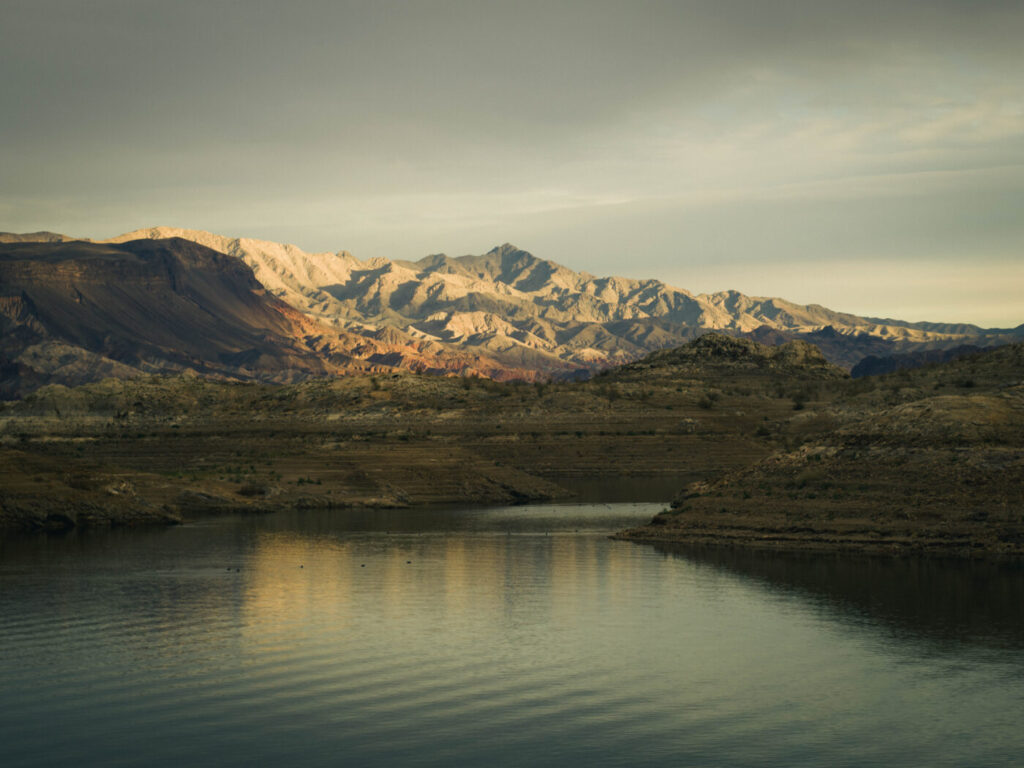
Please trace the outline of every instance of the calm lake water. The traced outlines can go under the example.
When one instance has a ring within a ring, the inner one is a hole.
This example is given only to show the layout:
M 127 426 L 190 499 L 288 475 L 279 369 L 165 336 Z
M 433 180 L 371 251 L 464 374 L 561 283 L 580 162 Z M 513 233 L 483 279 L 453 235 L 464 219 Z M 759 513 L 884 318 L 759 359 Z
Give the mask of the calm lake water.
M 665 550 L 608 540 L 607 532 L 650 517 L 660 504 L 591 505 L 315 514 L 219 519 L 172 529 L 0 541 L 0 766 L 83 766 L 320 765 L 1019 766 L 1024 762 L 1024 570 L 1017 566 L 839 556 L 790 556 L 710 550 Z

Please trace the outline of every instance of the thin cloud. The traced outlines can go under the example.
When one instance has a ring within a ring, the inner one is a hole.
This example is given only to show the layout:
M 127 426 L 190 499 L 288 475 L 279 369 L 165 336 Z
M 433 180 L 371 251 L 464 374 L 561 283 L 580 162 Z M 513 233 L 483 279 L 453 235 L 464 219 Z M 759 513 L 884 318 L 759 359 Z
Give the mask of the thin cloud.
M 651 276 L 715 255 L 724 264 L 815 258 L 823 262 L 885 252 L 893 260 L 916 258 L 938 243 L 955 244 L 961 260 L 1024 246 L 1024 222 L 1009 213 L 1024 206 L 1024 7 L 1018 2 L 963 2 L 958 0 L 741 2 L 327 2 L 160 2 L 145 0 L 8 0 L 0 30 L 0 99 L 13 107 L 0 112 L 0 229 L 59 229 L 96 236 L 162 223 L 296 241 L 307 248 L 409 258 L 433 251 L 468 252 L 509 240 L 589 271 L 641 270 Z

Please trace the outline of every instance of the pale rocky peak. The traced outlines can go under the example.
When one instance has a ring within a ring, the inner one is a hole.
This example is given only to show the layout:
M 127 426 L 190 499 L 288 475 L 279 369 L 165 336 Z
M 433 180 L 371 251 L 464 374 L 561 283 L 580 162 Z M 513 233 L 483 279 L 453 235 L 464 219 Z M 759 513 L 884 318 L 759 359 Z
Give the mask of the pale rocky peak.
M 516 339 L 560 360 L 591 366 L 597 353 L 606 361 L 636 358 L 651 350 L 683 344 L 702 328 L 738 333 L 816 334 L 831 326 L 833 348 L 866 333 L 887 344 L 961 341 L 971 329 L 940 324 L 908 323 L 863 317 L 770 297 L 748 296 L 734 290 L 696 295 L 653 279 L 639 280 L 616 276 L 596 277 L 536 256 L 508 242 L 480 255 L 451 257 L 441 252 L 413 262 L 378 257 L 361 261 L 344 250 L 336 253 L 306 253 L 296 246 L 246 238 L 230 238 L 196 230 L 155 227 L 112 238 L 114 242 L 140 238 L 184 237 L 241 259 L 270 292 L 322 322 L 341 328 L 390 327 L 403 329 L 420 339 L 445 338 L 475 354 L 505 351 Z

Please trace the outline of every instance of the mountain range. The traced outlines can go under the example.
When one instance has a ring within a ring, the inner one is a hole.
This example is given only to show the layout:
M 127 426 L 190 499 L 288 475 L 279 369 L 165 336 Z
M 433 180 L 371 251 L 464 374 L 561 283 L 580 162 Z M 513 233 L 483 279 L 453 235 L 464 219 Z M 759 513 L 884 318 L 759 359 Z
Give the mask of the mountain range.
M 596 277 L 537 257 L 508 243 L 479 256 L 430 255 L 415 262 L 377 258 L 361 261 L 348 252 L 308 254 L 295 246 L 244 238 L 229 238 L 200 231 L 160 227 L 138 230 L 111 239 L 115 242 L 143 238 L 182 237 L 242 259 L 252 268 L 258 280 L 274 295 L 327 323 L 365 330 L 394 328 L 416 338 L 440 341 L 494 356 L 510 365 L 555 372 L 574 367 L 593 369 L 637 359 L 650 351 L 681 344 L 707 330 L 718 330 L 771 343 L 803 338 L 822 347 L 827 357 L 849 369 L 867 354 L 879 355 L 973 343 L 981 347 L 1024 336 L 1024 325 L 1012 330 L 984 329 L 971 324 L 915 323 L 837 312 L 818 305 L 801 305 L 778 298 L 751 297 L 732 291 L 696 295 L 654 279 L 640 280 L 618 277 Z
M 179 373 L 189 371 L 206 377 L 282 382 L 354 372 L 382 372 L 399 368 L 435 373 L 474 373 L 485 376 L 530 378 L 531 371 L 517 371 L 485 358 L 430 341 L 392 339 L 386 331 L 368 336 L 326 326 L 266 291 L 243 261 L 188 240 L 171 238 L 108 243 L 63 240 L 27 241 L 0 244 L 0 397 L 17 397 L 47 383 L 75 385 L 106 378 L 129 378 L 145 373 Z
M 77 384 L 103 375 L 126 376 L 132 371 L 194 370 L 204 375 L 285 380 L 300 376 L 397 369 L 480 375 L 498 379 L 579 376 L 640 358 L 651 351 L 678 346 L 710 329 L 771 344 L 800 339 L 817 345 L 830 361 L 850 369 L 862 359 L 969 345 L 983 347 L 1024 338 L 1024 329 L 984 329 L 968 324 L 916 323 L 859 316 L 777 298 L 749 297 L 734 291 L 695 295 L 659 281 L 596 276 L 570 269 L 505 243 L 483 255 L 451 257 L 440 253 L 414 261 L 357 258 L 348 252 L 308 253 L 295 246 L 246 238 L 230 238 L 202 231 L 161 227 L 132 231 L 97 244 L 50 232 L 0 235 L 0 360 L 7 395 L 50 380 Z

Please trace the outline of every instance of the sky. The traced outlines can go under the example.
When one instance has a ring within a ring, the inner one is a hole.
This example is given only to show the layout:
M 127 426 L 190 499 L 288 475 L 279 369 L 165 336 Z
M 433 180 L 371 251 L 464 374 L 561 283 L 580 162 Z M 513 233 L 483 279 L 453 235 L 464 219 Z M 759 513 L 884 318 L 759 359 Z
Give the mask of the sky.
M 505 241 L 578 270 L 661 280 L 697 293 L 731 289 L 874 316 L 1015 327 L 1024 319 L 1024 2 L 791 0 L 470 2 L 143 0 L 2 0 L 0 18 L 0 231 L 48 230 L 99 239 L 142 227 L 165 225 L 294 243 L 309 251 L 349 250 L 357 256 L 414 259 L 433 253 L 482 253 Z

